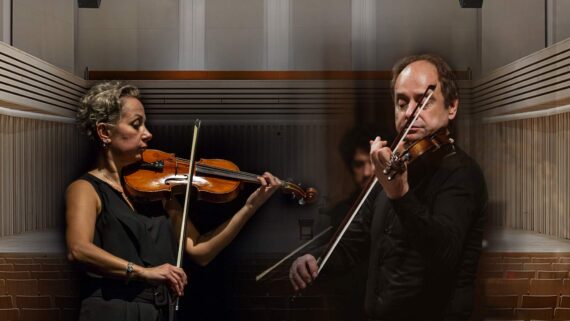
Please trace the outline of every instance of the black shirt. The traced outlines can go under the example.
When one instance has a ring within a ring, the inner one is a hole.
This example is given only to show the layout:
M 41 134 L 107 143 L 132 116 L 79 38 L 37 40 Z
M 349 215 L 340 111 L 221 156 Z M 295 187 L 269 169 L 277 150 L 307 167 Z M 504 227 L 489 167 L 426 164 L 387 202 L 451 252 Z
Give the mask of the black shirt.
M 484 210 L 487 200 L 486 186 L 482 172 L 476 162 L 459 149 L 446 151 L 437 162 L 413 163 L 409 171 L 410 191 L 399 200 L 389 200 L 380 188 L 374 191 L 352 223 L 330 259 L 329 264 L 323 272 L 328 273 L 346 270 L 364 258 L 369 256 L 369 263 L 365 307 L 368 317 L 381 320 L 468 320 L 472 307 L 475 275 L 480 252 L 484 222 Z
M 85 180 L 92 184 L 101 201 L 101 211 L 96 219 L 93 243 L 111 254 L 138 265 L 147 267 L 158 266 L 166 263 L 175 264 L 176 243 L 170 221 L 159 202 L 150 203 L 143 206 L 137 206 L 137 212 L 133 210 L 126 202 L 118 191 L 112 188 L 109 184 L 90 174 L 85 174 L 80 179 Z M 80 320 L 151 320 L 166 319 L 168 311 L 168 290 L 164 285 L 154 286 L 138 280 L 133 280 L 127 283 L 123 280 L 113 279 L 99 276 L 91 271 L 83 275 L 81 286 L 82 305 L 81 309 Z

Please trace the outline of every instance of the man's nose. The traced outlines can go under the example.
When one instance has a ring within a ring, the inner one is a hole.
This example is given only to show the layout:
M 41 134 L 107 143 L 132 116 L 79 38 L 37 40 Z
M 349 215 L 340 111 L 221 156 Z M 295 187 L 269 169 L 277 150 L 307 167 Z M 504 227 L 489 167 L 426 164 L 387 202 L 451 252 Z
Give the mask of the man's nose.
M 418 104 L 414 101 L 411 101 L 408 105 L 408 107 L 405 114 L 406 118 L 411 118 L 413 116 L 413 112 L 417 105 Z
M 367 178 L 373 175 L 373 170 L 371 162 L 365 162 L 364 169 L 364 176 Z

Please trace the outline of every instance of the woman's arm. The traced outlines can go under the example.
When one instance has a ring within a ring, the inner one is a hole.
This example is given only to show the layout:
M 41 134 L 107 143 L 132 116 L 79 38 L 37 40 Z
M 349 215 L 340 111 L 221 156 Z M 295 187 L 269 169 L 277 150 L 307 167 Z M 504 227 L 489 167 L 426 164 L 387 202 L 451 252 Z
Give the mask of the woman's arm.
M 66 219 L 67 223 L 66 236 L 68 251 L 68 259 L 82 263 L 94 271 L 111 278 L 126 279 L 130 278 L 143 280 L 153 283 L 167 283 L 175 293 L 182 296 L 184 286 L 187 282 L 184 271 L 169 264 L 164 264 L 157 267 L 147 268 L 133 264 L 133 273 L 127 273 L 128 261 L 113 255 L 97 246 L 93 242 L 95 227 L 97 216 L 101 209 L 101 202 L 96 192 L 91 184 L 84 180 L 77 180 L 68 187 L 66 194 Z
M 215 256 L 231 242 L 251 217 L 267 200 L 281 184 L 279 180 L 268 172 L 258 179 L 262 185 L 250 195 L 245 204 L 236 214 L 213 230 L 205 234 L 200 234 L 190 220 L 187 224 L 187 235 L 185 247 L 186 251 L 197 264 L 204 266 L 216 257 Z M 165 203 L 165 208 L 172 220 L 175 229 L 179 230 L 181 214 L 183 210 L 180 205 L 176 200 L 170 200 Z

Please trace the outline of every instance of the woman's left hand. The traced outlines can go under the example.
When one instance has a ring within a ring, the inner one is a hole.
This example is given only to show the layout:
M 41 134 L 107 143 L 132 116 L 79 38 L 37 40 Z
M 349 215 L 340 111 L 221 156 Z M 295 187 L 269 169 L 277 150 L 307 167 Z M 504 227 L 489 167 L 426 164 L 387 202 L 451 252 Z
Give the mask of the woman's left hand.
M 260 182 L 261 186 L 249 196 L 246 202 L 246 206 L 252 208 L 250 209 L 256 210 L 264 204 L 267 200 L 281 185 L 281 181 L 270 173 L 266 172 L 261 176 L 257 178 Z

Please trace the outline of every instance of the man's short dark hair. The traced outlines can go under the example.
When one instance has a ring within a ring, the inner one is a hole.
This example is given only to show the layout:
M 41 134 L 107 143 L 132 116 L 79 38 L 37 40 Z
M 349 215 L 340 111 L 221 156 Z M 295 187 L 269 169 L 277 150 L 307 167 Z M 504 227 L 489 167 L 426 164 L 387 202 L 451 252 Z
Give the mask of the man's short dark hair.
M 354 156 L 359 148 L 363 151 L 368 153 L 370 150 L 370 140 L 374 138 L 373 134 L 370 129 L 368 125 L 358 125 L 348 130 L 343 136 L 338 147 L 340 154 L 348 169 L 351 170 L 352 168 Z
M 421 55 L 415 55 L 404 57 L 395 64 L 392 70 L 391 91 L 393 100 L 395 99 L 394 94 L 394 88 L 396 80 L 402 71 L 410 64 L 417 61 L 426 61 L 435 66 L 438 72 L 438 79 L 441 85 L 441 88 L 444 99 L 445 107 L 448 108 L 452 102 L 459 98 L 458 86 L 454 72 L 444 59 L 434 54 L 423 54 Z

